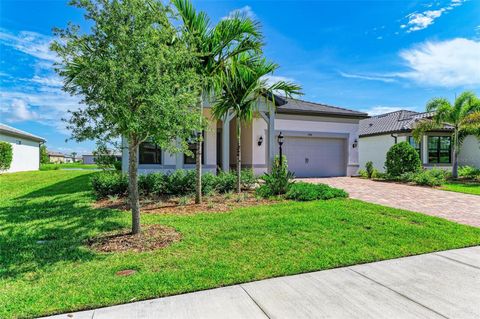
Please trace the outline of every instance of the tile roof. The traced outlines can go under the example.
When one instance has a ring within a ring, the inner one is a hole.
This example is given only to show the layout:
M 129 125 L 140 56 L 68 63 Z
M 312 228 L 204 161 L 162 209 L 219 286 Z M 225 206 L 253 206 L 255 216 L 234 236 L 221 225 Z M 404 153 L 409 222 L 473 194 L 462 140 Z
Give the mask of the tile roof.
M 29 133 L 12 127 L 2 123 L 0 123 L 0 133 L 5 133 L 5 134 L 17 136 L 36 141 L 41 142 L 45 142 L 45 139 L 43 138 Z
M 277 96 L 276 95 L 277 113 L 287 113 L 323 115 L 332 115 L 346 117 L 364 118 L 369 117 L 367 113 L 351 110 L 344 108 L 338 107 L 312 102 L 296 99 Z
M 52 151 L 48 151 L 48 156 L 62 157 L 66 157 L 63 153 Z
M 421 113 L 407 110 L 400 110 L 371 117 L 360 121 L 359 136 L 363 136 L 402 132 L 407 132 L 412 130 L 415 123 L 423 119 L 432 117 L 434 113 L 432 112 L 425 112 Z M 451 130 L 451 126 L 445 126 L 444 130 Z

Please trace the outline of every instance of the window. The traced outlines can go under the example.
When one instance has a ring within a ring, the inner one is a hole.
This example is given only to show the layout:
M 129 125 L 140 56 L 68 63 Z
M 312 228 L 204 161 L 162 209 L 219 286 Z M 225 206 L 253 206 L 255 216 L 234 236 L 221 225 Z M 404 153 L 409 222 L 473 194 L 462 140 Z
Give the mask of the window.
M 145 142 L 140 144 L 139 149 L 139 164 L 161 164 L 161 149 L 155 144 L 147 142 Z
M 451 136 L 428 136 L 428 163 L 444 163 L 448 164 L 451 163 Z
M 188 148 L 193 154 L 192 156 L 184 155 L 184 164 L 196 164 L 196 156 L 197 144 L 196 142 L 194 143 L 190 143 Z M 204 139 L 204 132 L 202 132 L 202 138 L 203 136 L 202 143 L 202 157 L 201 161 L 203 165 L 204 163 L 205 146 Z
M 417 143 L 413 137 L 414 136 L 409 136 L 408 139 L 408 143 L 417 151 L 420 158 L 422 158 L 421 149 L 421 143 Z

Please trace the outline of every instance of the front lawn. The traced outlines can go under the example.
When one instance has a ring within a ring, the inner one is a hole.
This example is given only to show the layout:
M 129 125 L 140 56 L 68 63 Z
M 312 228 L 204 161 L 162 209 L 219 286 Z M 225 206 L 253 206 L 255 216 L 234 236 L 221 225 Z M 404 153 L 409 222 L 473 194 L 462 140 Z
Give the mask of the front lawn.
M 98 169 L 98 165 L 94 164 L 73 163 L 49 163 L 47 164 L 41 164 L 40 166 L 40 170 L 43 171 L 52 170 L 73 169 Z
M 480 244 L 480 229 L 420 214 L 347 199 L 298 203 L 290 202 L 241 208 L 225 213 L 201 213 L 192 215 L 142 214 L 143 224 L 160 224 L 175 228 L 181 235 L 181 240 L 166 248 L 149 252 L 97 253 L 85 247 L 85 240 L 101 233 L 130 226 L 130 213 L 108 209 L 93 209 L 91 205 L 93 199 L 88 186 L 89 177 L 95 172 L 79 171 L 51 171 L 0 175 L 0 318 L 30 317 L 122 303 L 278 276 L 331 268 L 391 258 Z M 120 270 L 135 270 L 132 276 L 116 276 Z
M 440 189 L 456 192 L 464 193 L 469 194 L 480 195 L 480 182 L 470 181 L 449 181 L 440 187 L 442 188 Z

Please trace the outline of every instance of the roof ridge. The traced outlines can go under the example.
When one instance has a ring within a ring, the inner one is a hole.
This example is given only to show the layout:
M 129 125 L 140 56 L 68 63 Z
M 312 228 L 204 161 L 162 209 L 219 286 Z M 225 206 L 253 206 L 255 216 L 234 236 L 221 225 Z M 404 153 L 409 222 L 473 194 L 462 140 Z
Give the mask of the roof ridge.
M 329 107 L 346 111 L 355 112 L 360 113 L 367 114 L 367 113 L 355 110 L 349 109 L 343 107 L 333 106 L 328 104 L 317 102 L 309 101 L 301 99 L 288 97 L 284 97 L 284 99 L 297 101 L 314 104 L 316 105 Z
M 401 109 L 399 110 L 393 111 L 385 113 L 375 115 L 370 117 L 371 118 L 375 118 L 384 117 L 391 114 L 402 112 L 406 112 L 417 113 L 419 114 L 419 112 L 405 109 Z

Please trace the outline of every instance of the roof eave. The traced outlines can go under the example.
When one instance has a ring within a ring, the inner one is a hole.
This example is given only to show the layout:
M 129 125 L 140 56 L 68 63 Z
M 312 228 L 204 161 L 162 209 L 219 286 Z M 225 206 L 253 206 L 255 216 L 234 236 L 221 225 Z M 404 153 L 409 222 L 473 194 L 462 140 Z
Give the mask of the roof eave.
M 284 114 L 305 115 L 319 116 L 338 117 L 347 118 L 364 119 L 369 117 L 368 114 L 364 113 L 352 114 L 348 114 L 336 112 L 313 111 L 309 110 L 299 110 L 287 109 L 283 109 L 277 108 L 276 113 Z
M 31 135 L 14 132 L 7 130 L 0 129 L 0 133 L 7 135 L 9 135 L 15 137 L 19 137 L 31 140 L 38 142 L 46 142 L 46 140 L 40 137 L 33 136 Z

